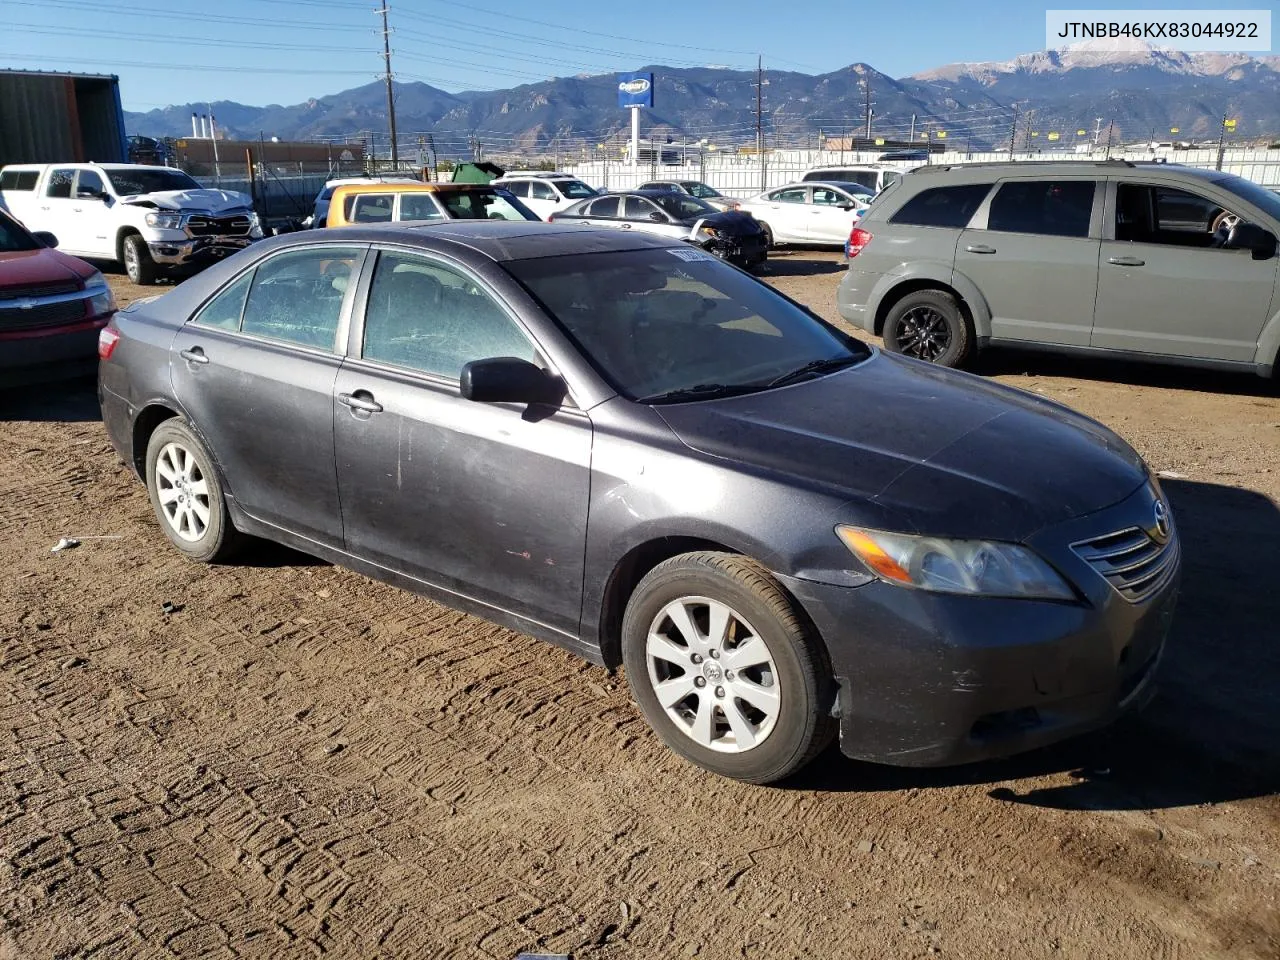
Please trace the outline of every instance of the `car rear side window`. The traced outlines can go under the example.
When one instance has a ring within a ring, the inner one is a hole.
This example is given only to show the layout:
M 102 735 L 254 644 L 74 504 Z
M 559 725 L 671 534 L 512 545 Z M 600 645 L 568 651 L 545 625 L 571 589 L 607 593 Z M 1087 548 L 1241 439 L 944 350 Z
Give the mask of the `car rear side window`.
M 995 231 L 1079 238 L 1088 237 L 1096 186 L 1094 181 L 1060 181 L 1039 180 L 1007 182 L 1001 185 L 991 202 L 987 229 Z
M 515 182 L 496 184 L 505 189 L 516 197 L 525 198 L 529 197 L 529 183 L 526 181 L 513 181 Z
M 532 182 L 530 185 L 530 197 L 534 199 L 544 200 L 554 200 L 558 198 L 552 187 L 545 183 L 541 182 Z
M 358 195 L 353 198 L 347 218 L 351 223 L 386 223 L 392 221 L 392 211 L 394 200 L 393 194 L 380 194 Z
M 889 222 L 896 224 L 960 228 L 965 227 L 990 190 L 992 183 L 968 184 L 926 189 L 910 199 L 894 214 L 889 218 Z
M 466 362 L 497 357 L 515 357 L 535 362 L 537 353 L 521 329 L 474 280 L 458 270 L 426 258 L 383 252 L 379 256 L 372 281 L 366 313 L 362 353 L 364 358 L 457 380 Z
M 444 215 L 437 205 L 433 197 L 427 193 L 405 193 L 400 196 L 400 211 L 399 220 L 404 221 L 422 221 L 443 219 Z
M 262 263 L 255 272 L 245 307 L 241 328 L 244 333 L 326 350 L 333 350 L 344 297 L 363 252 L 357 248 L 325 246 L 280 254 Z
M 7 170 L 0 174 L 0 190 L 7 191 L 34 191 L 38 180 L 38 171 Z
M 619 213 L 619 198 L 615 197 L 608 197 L 592 202 L 589 207 L 589 216 L 611 218 L 617 217 Z
M 203 307 L 191 322 L 202 325 L 230 331 L 239 331 L 247 294 L 253 277 L 253 271 L 250 271 L 225 288 Z

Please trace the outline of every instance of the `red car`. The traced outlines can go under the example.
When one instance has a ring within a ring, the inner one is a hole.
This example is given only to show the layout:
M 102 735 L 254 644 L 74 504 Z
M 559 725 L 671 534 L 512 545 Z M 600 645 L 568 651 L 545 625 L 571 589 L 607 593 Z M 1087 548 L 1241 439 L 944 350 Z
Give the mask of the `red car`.
M 106 325 L 117 306 L 102 274 L 89 263 L 55 250 L 57 239 L 52 234 L 31 232 L 0 208 L 0 388 L 91 372 L 96 367 L 98 331 Z

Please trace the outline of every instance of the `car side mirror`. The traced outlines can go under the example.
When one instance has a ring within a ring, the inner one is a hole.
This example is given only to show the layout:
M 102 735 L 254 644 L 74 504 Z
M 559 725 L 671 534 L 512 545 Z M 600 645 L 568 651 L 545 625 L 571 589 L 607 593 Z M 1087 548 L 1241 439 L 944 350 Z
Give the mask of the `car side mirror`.
M 58 238 L 53 233 L 44 231 L 32 232 L 32 237 L 43 246 L 47 248 L 56 248 L 58 245 Z
M 558 405 L 563 401 L 566 392 L 563 380 L 526 360 L 510 357 L 498 357 L 467 362 L 462 369 L 460 379 L 460 394 L 465 399 L 482 403 L 510 403 Z
M 1254 260 L 1266 260 L 1276 255 L 1277 248 L 1277 237 L 1273 233 L 1254 223 L 1240 221 L 1230 231 L 1226 246 L 1231 249 L 1246 249 L 1251 251 Z
M 666 223 L 666 217 L 662 214 L 656 211 L 648 214 L 648 220 L 657 223 Z
M 90 200 L 105 201 L 107 198 L 106 192 L 102 191 L 90 189 L 78 190 L 76 194 L 76 199 L 85 199 Z
M 840 209 L 844 211 L 851 211 L 855 209 L 855 206 L 852 204 L 841 204 Z

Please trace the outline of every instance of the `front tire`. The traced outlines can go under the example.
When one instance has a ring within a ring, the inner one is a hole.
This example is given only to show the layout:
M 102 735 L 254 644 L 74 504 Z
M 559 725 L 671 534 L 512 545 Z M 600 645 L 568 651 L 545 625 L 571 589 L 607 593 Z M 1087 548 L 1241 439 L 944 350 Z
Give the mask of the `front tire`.
M 835 686 L 823 646 L 792 601 L 765 569 L 745 556 L 701 551 L 663 561 L 641 580 L 628 603 L 622 628 L 622 651 L 629 686 L 646 719 L 669 748 L 698 766 L 726 777 L 761 785 L 781 780 L 804 768 L 830 741 L 835 729 L 830 713 Z
M 161 424 L 149 438 L 146 456 L 146 482 L 151 501 L 161 528 L 172 544 L 185 556 L 194 562 L 215 563 L 229 559 L 241 544 L 242 536 L 232 525 L 221 488 L 208 451 L 184 421 L 172 419 Z
M 770 227 L 766 222 L 760 221 L 760 225 L 765 237 L 766 249 L 773 249 L 776 245 L 773 233 Z
M 942 366 L 955 368 L 964 364 L 970 356 L 972 341 L 971 331 L 955 297 L 945 291 L 932 289 L 907 294 L 890 309 L 883 328 L 884 345 L 888 350 Z
M 122 253 L 126 274 L 132 283 L 140 285 L 151 285 L 155 283 L 158 275 L 158 268 L 151 256 L 145 240 L 139 234 L 132 234 L 124 238 L 122 246 Z

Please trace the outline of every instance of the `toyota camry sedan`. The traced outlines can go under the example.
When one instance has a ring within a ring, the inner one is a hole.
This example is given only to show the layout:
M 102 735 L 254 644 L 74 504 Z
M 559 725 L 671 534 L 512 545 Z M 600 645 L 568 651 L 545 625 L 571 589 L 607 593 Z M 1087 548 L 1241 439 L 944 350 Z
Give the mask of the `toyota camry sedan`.
M 120 311 L 100 336 L 99 398 L 113 446 L 146 484 L 160 530 L 191 561 L 226 562 L 261 538 L 280 542 L 571 650 L 610 669 L 622 665 L 638 708 L 668 747 L 712 772 L 756 783 L 776 781 L 804 767 L 837 733 L 845 755 L 899 765 L 942 765 L 1013 753 L 1101 726 L 1149 697 L 1177 592 L 1180 558 L 1177 530 L 1157 481 L 1127 444 L 1099 424 L 1045 399 L 863 345 L 760 281 L 689 244 L 637 232 L 482 221 L 350 228 L 284 235 L 254 245 L 164 295 Z

